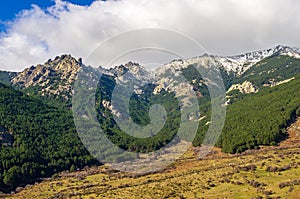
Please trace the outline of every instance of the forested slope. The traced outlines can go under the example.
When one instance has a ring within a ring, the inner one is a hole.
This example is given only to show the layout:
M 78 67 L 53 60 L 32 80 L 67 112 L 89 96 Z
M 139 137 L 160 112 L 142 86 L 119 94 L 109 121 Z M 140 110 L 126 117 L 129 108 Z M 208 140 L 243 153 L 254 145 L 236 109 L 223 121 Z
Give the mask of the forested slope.
M 219 146 L 223 147 L 223 151 L 232 153 L 237 152 L 241 152 L 247 149 L 251 149 L 256 148 L 260 145 L 274 145 L 286 137 L 286 128 L 295 120 L 296 116 L 300 116 L 300 91 L 299 87 L 300 83 L 300 79 L 298 75 L 296 79 L 281 85 L 263 90 L 258 93 L 245 95 L 239 100 L 229 106 L 228 106 L 225 124 L 220 141 L 218 145 Z
M 95 161 L 89 154 L 81 143 L 76 132 L 71 113 L 69 110 L 65 110 L 49 106 L 45 104 L 41 101 L 28 96 L 5 85 L 0 84 L 0 125 L 7 129 L 14 136 L 14 141 L 12 147 L 0 145 L 0 191 L 6 191 L 19 185 L 33 182 L 40 177 L 48 177 L 57 172 L 71 169 L 71 170 L 95 163 Z

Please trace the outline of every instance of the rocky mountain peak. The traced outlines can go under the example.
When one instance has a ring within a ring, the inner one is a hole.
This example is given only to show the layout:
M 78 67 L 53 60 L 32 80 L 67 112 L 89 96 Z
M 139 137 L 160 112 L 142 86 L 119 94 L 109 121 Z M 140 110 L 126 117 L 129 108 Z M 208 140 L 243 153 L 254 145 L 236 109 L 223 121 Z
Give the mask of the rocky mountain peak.
M 274 49 L 274 51 L 279 52 L 288 52 L 292 51 L 299 52 L 299 49 L 295 47 L 291 47 L 282 45 L 278 45 L 272 49 Z
M 77 60 L 70 55 L 60 55 L 62 56 L 58 56 L 53 60 L 51 60 L 51 59 L 46 62 L 45 65 L 50 67 L 54 69 L 55 70 L 69 71 L 72 70 L 78 70 L 78 69 L 82 64 L 82 59 L 80 58 Z
M 125 63 L 127 64 L 117 66 L 112 69 L 108 70 L 113 74 L 114 74 L 119 81 L 123 82 L 127 82 L 128 80 L 141 81 L 146 81 L 152 78 L 152 73 L 149 71 L 144 67 L 137 63 L 131 62 Z
M 298 48 L 294 47 L 291 47 L 279 45 L 275 47 L 276 52 L 273 54 L 285 55 L 295 58 L 300 59 L 300 50 Z
M 42 89 L 37 92 L 43 95 L 60 94 L 64 93 L 69 96 L 71 92 L 71 84 L 75 81 L 76 75 L 78 71 L 82 65 L 82 60 L 73 58 L 71 55 L 62 55 L 57 57 L 53 60 L 49 59 L 48 61 L 43 64 L 39 64 L 35 66 L 32 66 L 19 73 L 11 80 L 12 84 L 18 86 L 22 88 L 26 88 L 34 86 L 38 86 Z
M 277 54 L 281 55 L 289 52 L 298 53 L 300 53 L 299 49 L 292 47 L 280 45 L 275 46 L 275 47 L 263 50 L 257 51 L 255 51 L 239 55 L 234 56 L 230 56 L 228 57 L 237 60 L 258 61 L 259 61 L 267 57 L 272 55 Z
M 129 62 L 123 65 L 116 66 L 112 69 L 110 70 L 117 76 L 121 76 L 128 72 L 135 74 L 138 74 L 143 71 L 146 71 L 146 69 L 138 63 L 133 62 Z
M 187 59 L 178 59 L 153 70 L 148 70 L 140 64 L 133 62 L 131 62 L 108 69 L 99 67 L 97 71 L 103 74 L 113 76 L 118 83 L 136 82 L 138 84 L 148 82 L 155 83 L 166 89 L 172 90 L 171 87 L 176 87 L 177 83 L 176 78 L 180 75 L 182 71 L 190 66 L 209 68 L 213 66 L 217 67 L 228 73 L 228 75 L 233 75 L 237 77 L 241 76 L 250 68 L 262 60 L 273 55 L 285 55 L 299 59 L 300 59 L 300 50 L 296 48 L 280 45 L 264 50 L 256 51 L 234 56 L 223 56 L 204 54 L 204 55 Z M 76 78 L 76 75 L 79 69 L 84 66 L 81 59 L 76 59 L 70 55 L 62 55 L 49 60 L 43 64 L 32 66 L 17 74 L 12 80 L 12 84 L 24 88 L 39 87 L 38 93 L 44 95 L 59 95 L 68 98 L 72 95 L 72 85 Z M 246 84 L 244 85 L 236 85 L 236 89 L 242 90 L 246 87 L 253 90 L 250 84 Z

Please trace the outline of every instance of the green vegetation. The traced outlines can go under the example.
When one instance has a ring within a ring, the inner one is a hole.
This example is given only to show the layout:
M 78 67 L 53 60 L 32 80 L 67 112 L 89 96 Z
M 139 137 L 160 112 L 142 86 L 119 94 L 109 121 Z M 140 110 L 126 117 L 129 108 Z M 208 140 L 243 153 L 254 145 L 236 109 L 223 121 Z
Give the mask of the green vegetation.
M 248 149 L 258 149 L 260 145 L 275 145 L 286 137 L 286 129 L 295 119 L 300 112 L 300 91 L 299 87 L 300 81 L 300 77 L 295 75 L 298 73 L 297 65 L 293 65 L 292 74 L 296 79 L 284 84 L 274 87 L 264 89 L 260 92 L 255 94 L 242 94 L 236 91 L 232 91 L 229 95 L 233 95 L 232 104 L 228 106 L 225 125 L 220 138 L 217 143 L 217 147 L 222 147 L 223 151 L 229 153 L 240 153 Z M 146 151 L 151 151 L 163 146 L 161 141 L 157 142 L 156 137 L 151 137 L 154 139 L 136 139 L 121 132 L 112 118 L 110 112 L 103 107 L 99 101 L 103 99 L 110 101 L 110 97 L 111 93 L 105 91 L 112 91 L 114 86 L 114 80 L 105 79 L 101 85 L 103 91 L 98 93 L 106 93 L 107 95 L 98 96 L 98 103 L 99 105 L 98 114 L 106 117 L 99 117 L 103 128 L 113 142 L 127 150 Z M 189 82 L 194 85 L 194 90 L 201 93 L 204 97 L 199 97 L 199 104 L 202 116 L 207 116 L 200 123 L 197 135 L 193 141 L 193 146 L 200 146 L 208 129 L 210 120 L 210 106 L 208 88 L 202 84 L 203 80 L 194 67 L 190 66 L 183 70 L 182 73 Z M 131 116 L 135 122 L 143 126 L 147 125 L 149 122 L 148 112 L 152 102 L 159 103 L 159 101 L 154 98 L 158 96 L 148 94 L 152 93 L 153 87 L 149 86 L 148 91 L 141 95 L 133 95 L 131 102 Z M 273 64 L 274 59 L 282 61 L 278 63 L 282 68 L 281 64 L 291 63 L 293 58 L 279 57 L 273 57 L 268 60 L 264 60 L 262 63 L 269 67 Z M 165 126 L 164 131 L 162 130 L 160 139 L 171 139 L 172 132 L 176 133 L 176 125 L 171 126 Z M 171 94 L 165 92 L 160 93 L 167 99 L 163 105 L 169 107 L 168 110 L 172 107 L 176 107 L 175 101 L 173 100 Z M 179 114 L 170 114 L 171 121 L 179 121 Z M 259 78 L 269 78 L 272 76 L 265 76 L 253 76 Z M 282 78 L 291 78 L 286 74 L 282 73 Z M 227 78 L 230 79 L 230 74 Z
M 5 85 L 10 85 L 11 83 L 11 79 L 17 74 L 14 72 L 0 71 L 0 83 L 7 84 Z
M 71 111 L 50 106 L 37 99 L 28 96 L 7 86 L 0 84 L 0 124 L 14 134 L 14 142 L 12 147 L 8 147 L 0 145 L 0 191 L 9 191 L 19 185 L 24 185 L 27 183 L 34 183 L 39 177 L 49 177 L 55 173 L 65 170 L 74 169 L 74 167 L 81 168 L 87 165 L 96 164 L 96 161 L 91 157 L 82 144 L 79 139 L 73 122 Z
M 284 84 L 274 87 L 264 89 L 258 93 L 250 94 L 241 94 L 236 93 L 232 104 L 227 107 L 225 124 L 221 136 L 215 146 L 221 147 L 224 152 L 231 153 L 240 153 L 248 149 L 258 149 L 260 145 L 275 145 L 287 137 L 286 128 L 295 120 L 297 116 L 300 116 L 300 91 L 299 86 L 300 82 L 300 78 L 298 75 L 296 79 Z M 203 138 L 209 126 L 208 123 L 210 119 L 209 113 L 206 118 L 200 122 L 198 133 L 193 142 L 193 146 L 200 146 L 203 140 Z
M 300 90 L 299 88 L 300 80 L 298 76 L 297 79 L 285 84 L 264 90 L 256 94 L 251 94 L 246 96 L 241 100 L 234 103 L 228 107 L 226 120 L 221 139 L 218 145 L 222 147 L 224 152 L 234 153 L 237 152 L 241 152 L 247 149 L 251 149 L 256 148 L 260 145 L 274 145 L 286 137 L 286 128 L 295 120 L 296 116 L 299 116 L 300 98 Z
M 129 110 L 132 120 L 140 126 L 145 126 L 150 123 L 149 110 L 153 104 L 161 104 L 166 109 L 167 117 L 165 124 L 161 130 L 157 134 L 153 134 L 148 138 L 139 138 L 131 136 L 121 130 L 114 119 L 112 113 L 103 106 L 102 100 L 110 100 L 112 96 L 112 92 L 116 81 L 108 76 L 103 75 L 99 85 L 96 97 L 96 109 L 98 113 L 97 115 L 101 126 L 105 133 L 112 142 L 125 150 L 140 152 L 146 152 L 155 151 L 169 143 L 177 132 L 180 122 L 180 110 L 177 99 L 175 98 L 173 94 L 163 90 L 159 95 L 153 95 L 154 85 L 146 85 L 143 94 L 139 95 L 135 94 L 132 95 L 129 104 L 130 110 Z M 126 108 L 122 108 L 125 99 L 120 98 L 118 101 L 118 110 L 122 112 Z M 131 127 L 127 130 L 139 136 L 139 132 L 135 132 L 136 130 Z
M 232 84 L 241 83 L 247 80 L 251 82 L 255 85 L 259 87 L 263 86 L 265 84 L 269 84 L 272 82 L 277 82 L 291 78 L 297 76 L 300 72 L 300 60 L 298 59 L 287 56 L 278 56 L 274 55 L 263 60 L 258 63 L 245 72 L 242 76 L 234 80 Z

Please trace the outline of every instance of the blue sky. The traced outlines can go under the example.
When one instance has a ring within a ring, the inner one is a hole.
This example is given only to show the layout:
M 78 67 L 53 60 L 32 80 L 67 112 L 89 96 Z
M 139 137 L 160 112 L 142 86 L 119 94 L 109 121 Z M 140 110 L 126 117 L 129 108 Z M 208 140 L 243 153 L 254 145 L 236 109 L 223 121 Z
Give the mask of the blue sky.
M 23 10 L 27 10 L 30 9 L 33 4 L 37 5 L 42 8 L 46 8 L 55 4 L 54 0 L 7 0 L 1 2 L 0 11 L 0 21 L 3 23 L 0 23 L 0 31 L 4 31 L 5 27 L 4 23 L 7 21 L 13 20 L 18 13 Z M 79 5 L 89 5 L 95 0 L 68 0 L 68 2 Z

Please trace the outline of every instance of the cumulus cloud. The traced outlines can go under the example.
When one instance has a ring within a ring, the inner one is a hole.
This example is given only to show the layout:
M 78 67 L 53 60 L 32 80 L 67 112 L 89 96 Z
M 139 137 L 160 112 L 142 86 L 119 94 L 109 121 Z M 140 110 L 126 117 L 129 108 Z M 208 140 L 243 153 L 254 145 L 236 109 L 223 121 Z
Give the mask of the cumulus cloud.
M 7 31 L 0 35 L 0 69 L 19 71 L 31 65 L 43 62 L 58 55 L 67 53 L 79 57 L 86 57 L 95 47 L 108 38 L 119 33 L 139 28 L 149 27 L 170 29 L 181 32 L 193 38 L 203 46 L 209 53 L 223 55 L 231 55 L 241 53 L 246 51 L 266 48 L 281 44 L 300 47 L 300 2 L 296 0 L 207 0 L 157 0 L 153 1 L 145 0 L 94 1 L 90 6 L 80 6 L 59 0 L 56 0 L 55 5 L 46 9 L 33 5 L 31 9 L 22 11 L 14 20 L 10 22 Z M 194 56 L 199 52 L 194 52 L 189 56 Z

